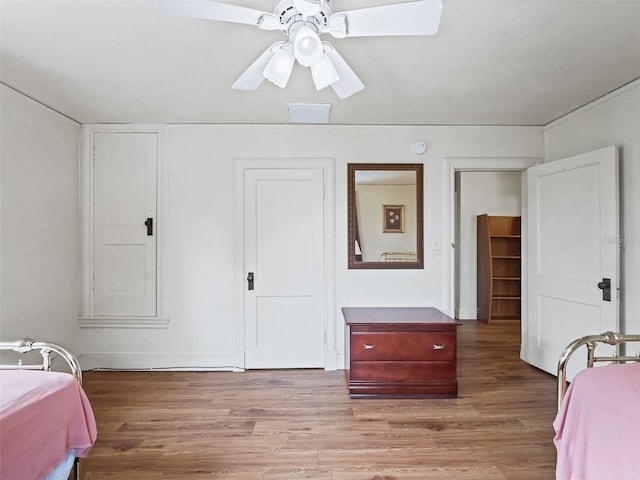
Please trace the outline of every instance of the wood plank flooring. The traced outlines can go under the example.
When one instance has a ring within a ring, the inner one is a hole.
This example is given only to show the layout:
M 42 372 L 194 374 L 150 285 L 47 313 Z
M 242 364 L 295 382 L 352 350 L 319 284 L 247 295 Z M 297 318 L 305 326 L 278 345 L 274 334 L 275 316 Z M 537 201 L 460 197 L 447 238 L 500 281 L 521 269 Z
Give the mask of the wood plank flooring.
M 468 320 L 459 328 L 458 353 L 459 399 L 386 400 L 349 398 L 343 371 L 297 370 L 230 372 L 86 372 L 83 385 L 92 404 L 98 425 L 98 439 L 88 458 L 81 461 L 81 477 L 87 480 L 115 478 L 133 480 L 161 479 L 296 480 L 304 479 L 321 480 L 541 480 L 554 478 L 555 458 L 552 423 L 555 413 L 555 378 L 519 361 L 519 324 L 493 325 Z

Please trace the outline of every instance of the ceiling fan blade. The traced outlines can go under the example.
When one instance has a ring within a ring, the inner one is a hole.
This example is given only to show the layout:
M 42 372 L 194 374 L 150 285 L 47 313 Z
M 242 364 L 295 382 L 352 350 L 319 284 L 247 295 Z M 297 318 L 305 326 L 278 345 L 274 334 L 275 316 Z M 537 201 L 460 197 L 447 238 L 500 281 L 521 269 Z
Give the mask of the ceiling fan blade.
M 333 64 L 339 76 L 339 80 L 331 85 L 332 88 L 340 99 L 344 99 L 360 91 L 364 88 L 364 85 L 355 73 L 346 62 L 333 47 L 328 42 L 323 42 L 325 48 L 325 52 Z
M 336 38 L 371 36 L 394 36 L 433 35 L 438 31 L 443 5 L 443 0 L 419 0 L 402 3 L 392 4 L 334 13 L 330 18 L 326 30 Z
M 277 42 L 269 47 L 257 60 L 253 62 L 243 74 L 233 83 L 232 88 L 240 90 L 256 90 L 262 83 L 265 79 L 263 72 L 270 59 L 271 59 L 280 46 L 284 44 L 284 42 Z
M 167 14 L 230 22 L 259 26 L 264 29 L 274 30 L 280 28 L 279 20 L 271 13 L 244 7 L 218 2 L 211 0 L 159 0 L 158 4 L 161 12 Z

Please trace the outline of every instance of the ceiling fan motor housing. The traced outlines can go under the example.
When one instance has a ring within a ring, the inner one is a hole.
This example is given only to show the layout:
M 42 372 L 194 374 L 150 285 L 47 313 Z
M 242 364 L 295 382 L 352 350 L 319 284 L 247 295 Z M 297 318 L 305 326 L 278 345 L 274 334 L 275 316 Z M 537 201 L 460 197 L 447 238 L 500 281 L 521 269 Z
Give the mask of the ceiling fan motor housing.
M 294 0 L 283 0 L 276 5 L 273 13 L 280 19 L 280 23 L 282 27 L 282 31 L 289 35 L 292 40 L 295 36 L 295 33 L 304 25 L 310 26 L 317 33 L 321 33 L 326 30 L 330 18 L 332 13 L 327 1 L 322 1 L 318 12 L 313 15 L 308 16 L 305 20 L 301 12 L 294 6 Z

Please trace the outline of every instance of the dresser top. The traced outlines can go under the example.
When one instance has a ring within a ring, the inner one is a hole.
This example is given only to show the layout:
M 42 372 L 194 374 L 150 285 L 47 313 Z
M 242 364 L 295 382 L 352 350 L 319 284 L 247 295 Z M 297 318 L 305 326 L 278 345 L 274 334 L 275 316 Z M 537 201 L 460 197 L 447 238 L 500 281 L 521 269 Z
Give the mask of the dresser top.
M 456 325 L 460 323 L 433 307 L 343 307 L 342 310 L 347 325 L 367 323 L 382 324 L 405 323 L 418 324 L 451 324 Z

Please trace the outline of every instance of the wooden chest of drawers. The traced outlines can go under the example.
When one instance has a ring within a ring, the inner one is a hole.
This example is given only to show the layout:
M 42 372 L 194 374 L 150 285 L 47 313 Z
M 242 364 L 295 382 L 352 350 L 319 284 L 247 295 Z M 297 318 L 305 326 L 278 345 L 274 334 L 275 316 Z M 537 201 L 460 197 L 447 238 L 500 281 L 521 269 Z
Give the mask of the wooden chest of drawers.
M 451 398 L 457 396 L 457 366 L 456 362 L 457 322 L 434 308 L 352 308 L 346 307 L 342 309 L 346 324 L 345 345 L 347 380 L 351 397 L 406 397 Z

